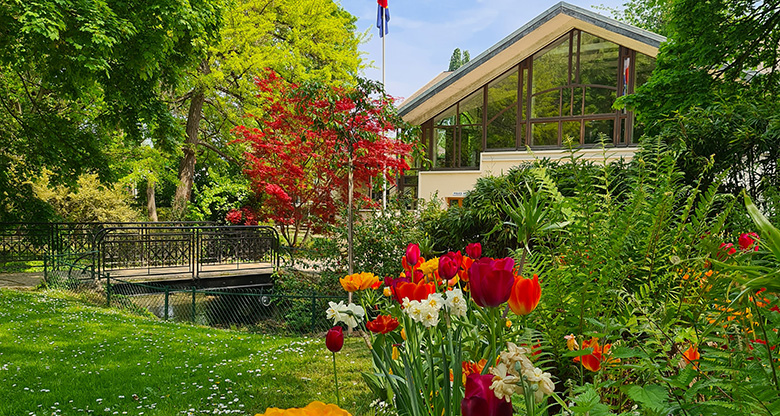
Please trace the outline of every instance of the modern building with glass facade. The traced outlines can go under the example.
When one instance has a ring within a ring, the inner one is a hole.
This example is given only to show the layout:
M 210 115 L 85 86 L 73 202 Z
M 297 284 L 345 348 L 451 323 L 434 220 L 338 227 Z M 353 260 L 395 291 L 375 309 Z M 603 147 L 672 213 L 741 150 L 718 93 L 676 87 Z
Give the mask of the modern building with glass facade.
M 602 159 L 601 141 L 609 146 L 612 157 L 631 157 L 635 141 L 641 134 L 641 128 L 635 124 L 632 112 L 612 109 L 616 98 L 631 93 L 648 78 L 653 69 L 658 48 L 664 37 L 614 20 L 566 3 L 560 2 L 454 72 L 442 74 L 402 103 L 398 111 L 408 123 L 421 126 L 422 138 L 432 162 L 430 169 L 419 172 L 417 179 L 418 196 L 429 200 L 435 193 L 448 203 L 457 203 L 474 185 L 480 176 L 498 175 L 512 167 L 537 157 L 558 158 L 565 154 L 563 150 L 569 142 L 581 147 L 585 158 Z

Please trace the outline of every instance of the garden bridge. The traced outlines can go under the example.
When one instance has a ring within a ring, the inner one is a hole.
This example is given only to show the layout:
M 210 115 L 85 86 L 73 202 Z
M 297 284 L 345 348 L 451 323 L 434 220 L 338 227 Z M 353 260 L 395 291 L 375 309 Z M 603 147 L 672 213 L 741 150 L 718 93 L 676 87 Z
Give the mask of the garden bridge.
M 146 287 L 245 287 L 270 286 L 271 276 L 279 264 L 279 240 L 275 229 L 265 226 L 224 226 L 206 222 L 159 222 L 151 223 L 0 223 L 0 262 L 6 266 L 31 261 L 43 262 L 44 277 L 48 283 L 103 283 L 113 279 L 114 289 L 121 293 L 123 284 L 144 283 Z

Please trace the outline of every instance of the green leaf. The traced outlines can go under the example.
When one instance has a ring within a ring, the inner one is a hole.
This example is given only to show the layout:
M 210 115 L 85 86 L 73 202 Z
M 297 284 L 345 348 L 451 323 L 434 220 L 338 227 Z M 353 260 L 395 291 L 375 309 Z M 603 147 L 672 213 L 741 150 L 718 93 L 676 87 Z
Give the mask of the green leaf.
M 773 253 L 776 259 L 780 260 L 780 231 L 772 225 L 769 221 L 758 209 L 753 203 L 750 197 L 745 192 L 744 196 L 746 208 L 758 230 L 760 238 L 760 246 L 767 248 Z
M 668 400 L 668 392 L 666 388 L 658 385 L 649 385 L 644 387 L 636 385 L 632 385 L 628 389 L 626 393 L 632 400 L 643 405 L 652 410 L 659 412 L 665 408 L 666 403 Z

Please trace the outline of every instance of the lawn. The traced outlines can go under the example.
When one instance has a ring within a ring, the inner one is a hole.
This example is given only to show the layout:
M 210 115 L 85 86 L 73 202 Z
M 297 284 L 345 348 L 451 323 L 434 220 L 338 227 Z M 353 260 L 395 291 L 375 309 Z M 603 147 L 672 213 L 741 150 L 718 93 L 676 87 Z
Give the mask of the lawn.
M 267 407 L 301 407 L 314 400 L 335 403 L 331 355 L 321 337 L 288 338 L 167 322 L 131 315 L 124 312 L 92 306 L 62 292 L 21 292 L 0 289 L 0 416 L 36 415 L 111 414 L 144 415 L 253 414 L 264 412 Z M 360 338 L 350 338 L 337 358 L 343 407 L 355 415 L 370 413 L 371 396 L 359 373 L 371 366 L 368 351 Z

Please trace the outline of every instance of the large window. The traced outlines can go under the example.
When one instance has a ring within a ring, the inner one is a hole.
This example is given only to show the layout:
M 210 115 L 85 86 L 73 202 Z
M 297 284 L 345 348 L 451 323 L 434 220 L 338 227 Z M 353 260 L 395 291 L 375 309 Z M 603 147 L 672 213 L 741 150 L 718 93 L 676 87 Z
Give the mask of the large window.
M 595 146 L 603 140 L 609 145 L 629 146 L 638 135 L 630 112 L 612 109 L 617 96 L 633 93 L 634 89 L 646 81 L 654 67 L 655 59 L 580 30 L 573 30 L 513 67 L 423 125 L 424 137 L 428 137 L 435 168 L 477 168 L 481 150 L 491 151 L 523 149 L 527 146 L 535 148 L 556 148 L 570 143 L 583 146 Z

